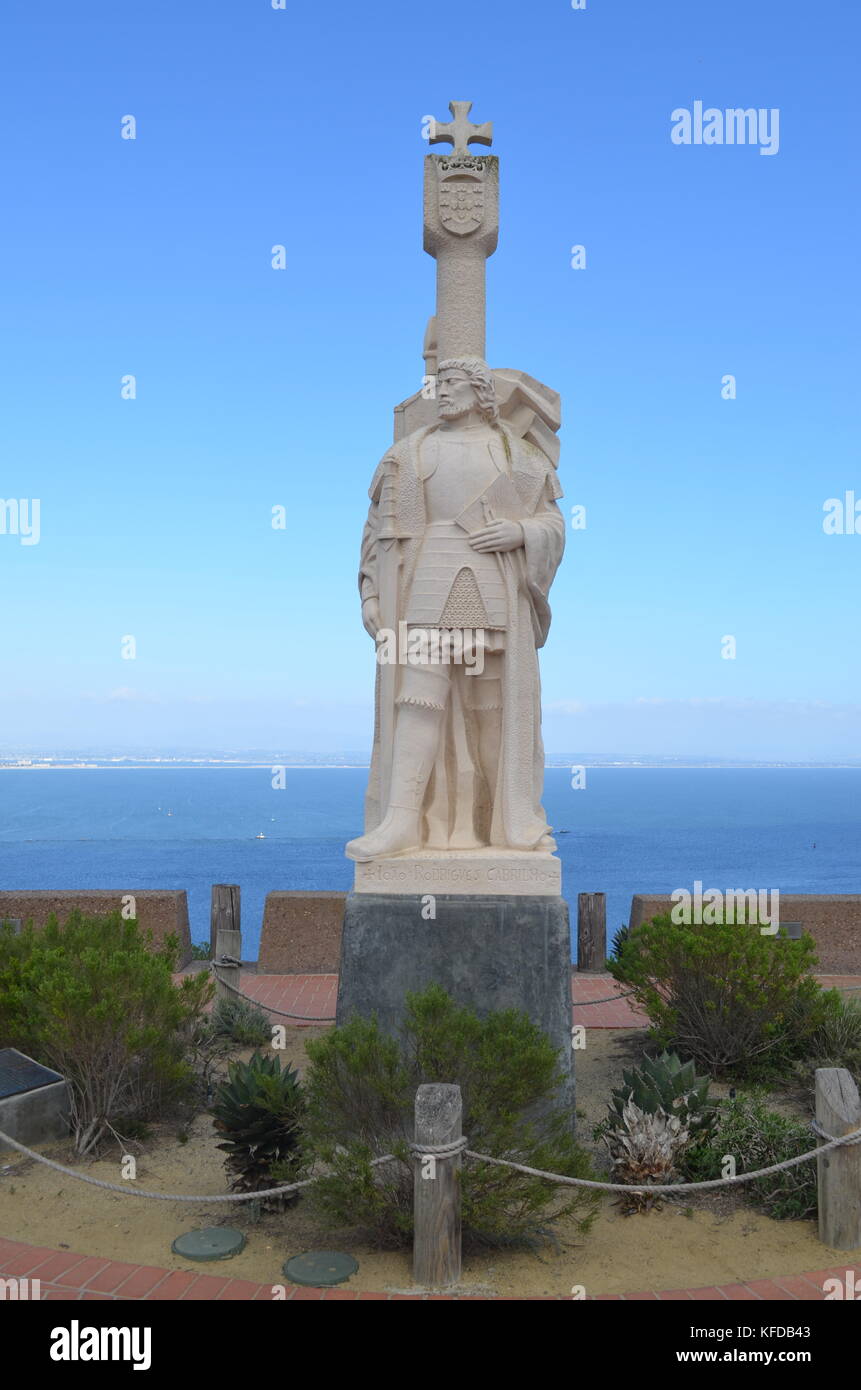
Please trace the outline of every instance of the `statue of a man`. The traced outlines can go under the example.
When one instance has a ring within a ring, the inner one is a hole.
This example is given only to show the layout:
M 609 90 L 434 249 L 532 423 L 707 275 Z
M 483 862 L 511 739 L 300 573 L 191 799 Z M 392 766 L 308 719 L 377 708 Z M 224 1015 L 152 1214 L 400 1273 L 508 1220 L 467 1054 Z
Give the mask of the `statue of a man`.
M 348 844 L 347 855 L 360 862 L 422 849 L 469 849 L 484 846 L 522 850 L 555 848 L 541 803 L 544 762 L 537 649 L 543 645 L 551 622 L 547 596 L 563 551 L 565 528 L 556 500 L 562 495 L 553 462 L 500 418 L 490 369 L 478 358 L 441 361 L 437 374 L 438 422 L 396 443 L 379 464 L 369 491 L 371 506 L 363 537 L 359 580 L 364 627 L 378 643 L 406 635 L 407 660 L 398 640 L 398 664 L 378 663 L 375 740 L 366 805 L 366 833 Z

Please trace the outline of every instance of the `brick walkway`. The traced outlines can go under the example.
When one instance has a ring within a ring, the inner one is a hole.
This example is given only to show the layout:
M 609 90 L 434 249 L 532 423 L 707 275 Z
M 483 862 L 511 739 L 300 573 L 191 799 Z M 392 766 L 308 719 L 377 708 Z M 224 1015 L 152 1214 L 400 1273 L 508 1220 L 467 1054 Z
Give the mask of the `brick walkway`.
M 304 975 L 259 975 L 243 972 L 241 983 L 242 991 L 265 1007 L 334 1021 L 338 978 L 336 974 Z M 620 988 L 609 974 L 579 975 L 572 971 L 572 995 L 574 1003 L 574 1022 L 601 1028 L 624 1028 L 645 1026 L 646 1018 L 634 1010 L 626 1000 L 610 1003 L 600 1003 L 581 1010 L 576 1006 L 592 999 L 602 999 L 620 993 Z M 307 1026 L 296 1020 L 298 1026 Z
M 241 983 L 243 992 L 264 1006 L 334 1021 L 338 978 L 336 974 L 302 975 L 259 975 L 243 972 Z M 647 1018 L 633 1008 L 627 999 L 590 1005 L 589 1000 L 605 999 L 625 992 L 608 973 L 579 975 L 575 969 L 572 976 L 573 1019 L 575 1023 L 597 1028 L 633 1028 L 646 1026 Z M 861 985 L 861 975 L 848 976 L 819 976 L 822 987 Z M 296 1020 L 297 1026 L 310 1026 Z M 283 1019 L 288 1026 L 291 1020 Z
M 325 1289 L 286 1285 L 272 1285 L 193 1271 L 175 1271 L 107 1260 L 44 1247 L 36 1247 L 0 1237 L 0 1278 L 39 1279 L 42 1301 L 149 1301 L 273 1301 L 273 1287 L 284 1287 L 287 1301 L 429 1301 L 474 1299 L 478 1301 L 522 1301 L 510 1297 L 498 1299 L 486 1295 L 396 1294 L 354 1291 L 346 1287 Z M 844 1285 L 847 1268 L 852 1271 L 856 1280 L 861 1276 L 861 1263 L 807 1272 L 800 1275 L 715 1286 L 659 1291 L 641 1291 L 623 1295 L 596 1295 L 594 1301 L 704 1301 L 825 1301 L 824 1280 L 837 1277 Z M 571 1301 L 567 1296 L 542 1296 L 539 1301 Z

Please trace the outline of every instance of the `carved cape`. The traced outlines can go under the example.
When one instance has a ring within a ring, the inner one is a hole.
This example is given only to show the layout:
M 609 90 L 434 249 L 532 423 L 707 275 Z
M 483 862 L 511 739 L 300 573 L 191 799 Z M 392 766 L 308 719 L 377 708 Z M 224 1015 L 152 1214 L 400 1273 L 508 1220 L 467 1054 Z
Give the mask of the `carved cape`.
M 549 591 L 564 548 L 565 523 L 556 501 L 562 494 L 554 467 L 544 454 L 499 420 L 510 474 L 523 507 L 524 548 L 499 554 L 508 600 L 508 624 L 503 661 L 503 716 L 499 771 L 491 824 L 482 780 L 476 769 L 475 732 L 454 681 L 435 768 L 426 793 L 423 847 L 469 848 L 483 843 L 525 850 L 553 847 L 541 801 L 544 768 L 537 649 L 545 643 L 550 624 Z M 423 441 L 437 426 L 418 430 L 393 446 L 379 463 L 369 490 L 371 504 L 362 542 L 359 583 L 362 600 L 373 595 L 381 599 L 384 625 L 398 631 L 426 525 L 419 455 Z M 389 749 L 400 668 L 377 666 L 374 747 L 365 808 L 365 831 L 379 824 L 387 801 Z

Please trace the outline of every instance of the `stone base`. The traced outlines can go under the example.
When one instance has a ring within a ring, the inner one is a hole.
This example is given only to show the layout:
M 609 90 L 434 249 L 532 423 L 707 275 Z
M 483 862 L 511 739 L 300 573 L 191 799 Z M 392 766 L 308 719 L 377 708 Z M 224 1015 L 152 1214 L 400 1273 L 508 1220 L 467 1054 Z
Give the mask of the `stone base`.
M 343 1024 L 351 1014 L 377 1014 L 382 1030 L 393 1036 L 400 1032 L 405 994 L 438 982 L 459 1005 L 472 1007 L 480 1015 L 509 1007 L 524 1011 L 560 1052 L 566 1072 L 562 1098 L 574 1118 L 574 1086 L 571 1009 L 571 949 L 568 907 L 560 895 L 435 895 L 435 919 L 424 919 L 426 895 L 353 892 L 346 899 L 337 1006 L 337 1024 Z
M 405 895 L 413 894 L 480 895 L 484 897 L 496 895 L 529 897 L 538 896 L 559 897 L 561 893 L 561 861 L 549 851 L 522 851 L 482 848 L 473 850 L 428 850 L 355 863 L 354 893 Z

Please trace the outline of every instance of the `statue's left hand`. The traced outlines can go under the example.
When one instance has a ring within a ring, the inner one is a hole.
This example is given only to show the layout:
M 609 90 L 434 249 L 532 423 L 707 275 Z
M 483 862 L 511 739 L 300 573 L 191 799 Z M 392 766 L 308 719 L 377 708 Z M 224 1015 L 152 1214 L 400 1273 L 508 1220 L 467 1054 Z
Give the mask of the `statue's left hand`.
M 483 527 L 469 536 L 469 545 L 479 552 L 500 552 L 510 551 L 520 547 L 524 544 L 523 528 L 519 522 L 507 520 L 497 520 Z

